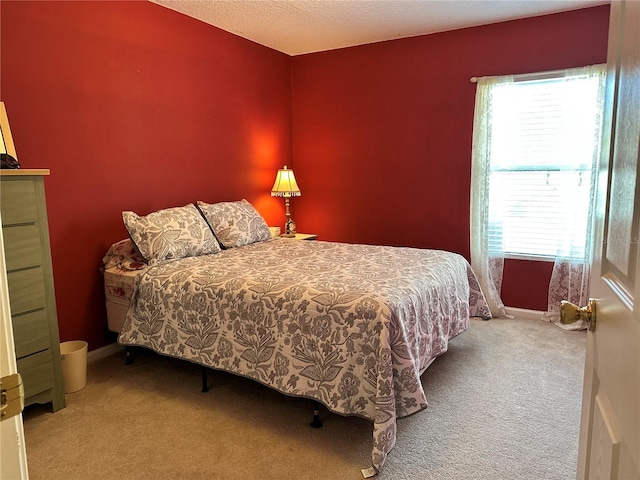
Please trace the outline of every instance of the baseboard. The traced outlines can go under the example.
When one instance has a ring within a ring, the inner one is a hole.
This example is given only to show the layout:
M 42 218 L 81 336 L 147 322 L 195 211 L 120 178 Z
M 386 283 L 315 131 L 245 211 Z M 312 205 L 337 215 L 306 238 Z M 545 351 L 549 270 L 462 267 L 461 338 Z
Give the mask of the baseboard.
M 505 307 L 506 313 L 515 317 L 527 320 L 541 320 L 543 316 L 544 312 L 535 310 L 525 309 L 514 307 Z
M 123 346 L 116 343 L 112 343 L 107 345 L 91 351 L 87 355 L 87 363 L 91 364 L 106 357 L 125 350 Z

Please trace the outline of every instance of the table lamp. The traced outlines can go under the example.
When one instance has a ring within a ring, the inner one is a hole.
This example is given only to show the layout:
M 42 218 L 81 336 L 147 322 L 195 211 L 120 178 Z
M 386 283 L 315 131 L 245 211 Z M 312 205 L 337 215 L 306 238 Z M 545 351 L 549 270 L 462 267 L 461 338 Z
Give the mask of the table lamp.
M 302 195 L 296 181 L 293 171 L 289 169 L 288 170 L 286 164 L 283 169 L 279 169 L 277 173 L 276 179 L 271 191 L 272 196 L 285 198 L 285 214 L 287 219 L 285 225 L 285 232 L 280 236 L 287 237 L 295 237 L 296 231 L 296 227 L 295 223 L 291 218 L 289 207 L 290 207 L 290 197 L 298 196 Z

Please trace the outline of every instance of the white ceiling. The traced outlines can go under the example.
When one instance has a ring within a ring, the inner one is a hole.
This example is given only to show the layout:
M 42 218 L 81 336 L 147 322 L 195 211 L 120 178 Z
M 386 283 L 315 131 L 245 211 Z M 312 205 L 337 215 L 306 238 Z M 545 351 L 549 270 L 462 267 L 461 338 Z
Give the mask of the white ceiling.
M 608 0 L 149 0 L 155 3 L 195 18 L 229 32 L 290 55 L 295 55 L 420 35 L 588 7 L 608 3 Z

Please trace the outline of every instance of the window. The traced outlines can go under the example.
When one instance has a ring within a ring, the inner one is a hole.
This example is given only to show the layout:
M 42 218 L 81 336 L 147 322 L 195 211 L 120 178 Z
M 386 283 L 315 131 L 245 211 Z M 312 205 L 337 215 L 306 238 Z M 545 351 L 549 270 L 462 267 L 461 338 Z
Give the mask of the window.
M 587 240 L 592 192 L 593 174 L 599 151 L 602 98 L 601 75 L 585 74 L 583 69 L 567 70 L 561 78 L 532 78 L 495 83 L 490 89 L 487 115 L 489 122 L 486 148 L 488 177 L 488 255 L 551 260 L 557 257 L 582 258 L 590 246 Z
M 549 288 L 549 311 L 554 315 L 559 306 L 558 298 L 581 299 L 587 294 L 592 245 L 592 208 L 596 166 L 599 155 L 605 86 L 605 65 L 597 65 L 558 72 L 520 76 L 482 77 L 478 79 L 474 116 L 471 179 L 471 217 L 470 230 L 471 264 L 487 300 L 492 316 L 502 316 L 506 314 L 500 295 L 504 257 L 538 259 L 554 262 Z

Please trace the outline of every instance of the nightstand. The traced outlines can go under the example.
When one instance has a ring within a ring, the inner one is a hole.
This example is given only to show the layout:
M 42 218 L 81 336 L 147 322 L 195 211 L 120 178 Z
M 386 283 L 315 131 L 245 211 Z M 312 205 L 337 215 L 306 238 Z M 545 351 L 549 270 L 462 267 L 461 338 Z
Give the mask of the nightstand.
M 310 234 L 300 233 L 296 233 L 295 235 L 295 239 L 298 240 L 316 240 L 317 238 L 317 234 Z

